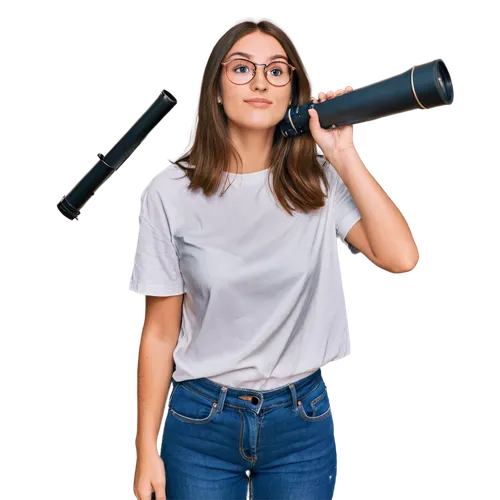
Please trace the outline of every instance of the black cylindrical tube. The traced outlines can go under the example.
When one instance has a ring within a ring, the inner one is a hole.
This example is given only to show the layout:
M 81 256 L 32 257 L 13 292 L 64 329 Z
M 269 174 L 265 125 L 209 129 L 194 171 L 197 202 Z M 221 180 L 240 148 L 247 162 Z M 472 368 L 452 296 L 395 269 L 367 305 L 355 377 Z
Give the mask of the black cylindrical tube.
M 149 133 L 177 103 L 176 98 L 166 90 L 162 90 L 160 95 L 146 111 L 105 156 L 98 154 L 99 160 L 68 194 L 61 199 L 57 206 L 61 213 L 71 220 L 75 218 L 80 214 L 80 210 L 100 186 L 121 166 L 140 144 Z
M 427 109 L 452 103 L 454 95 L 450 75 L 444 63 L 440 58 L 430 62 L 413 67 L 403 73 L 367 86 L 348 92 L 334 98 L 318 103 L 309 103 L 299 106 L 288 108 L 286 115 L 278 125 L 283 136 L 288 137 L 295 136 L 309 131 L 309 119 L 308 108 L 315 108 L 318 114 L 321 127 L 328 128 L 333 125 L 337 127 L 364 122 L 390 115 L 415 109 Z

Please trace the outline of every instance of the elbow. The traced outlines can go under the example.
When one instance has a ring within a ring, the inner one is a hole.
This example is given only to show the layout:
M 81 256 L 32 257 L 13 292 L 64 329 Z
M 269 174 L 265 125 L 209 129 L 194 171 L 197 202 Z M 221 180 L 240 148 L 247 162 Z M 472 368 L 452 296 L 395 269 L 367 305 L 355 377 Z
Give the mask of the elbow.
M 413 255 L 403 260 L 403 259 L 398 262 L 394 262 L 387 266 L 386 265 L 385 271 L 386 273 L 393 274 L 403 275 L 412 273 L 419 266 L 422 259 L 419 251 L 417 251 L 417 255 Z

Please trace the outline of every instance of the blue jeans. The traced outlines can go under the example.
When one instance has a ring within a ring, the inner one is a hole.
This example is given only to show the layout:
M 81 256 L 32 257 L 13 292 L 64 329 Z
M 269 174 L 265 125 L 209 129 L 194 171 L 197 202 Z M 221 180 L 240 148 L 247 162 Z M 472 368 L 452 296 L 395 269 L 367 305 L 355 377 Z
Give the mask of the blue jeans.
M 165 423 L 160 455 L 165 464 L 167 500 L 247 500 L 247 488 L 250 500 L 332 500 L 336 480 L 337 459 L 333 420 L 326 386 L 319 369 L 312 374 L 294 382 L 271 390 L 254 390 L 221 385 L 206 378 L 193 379 L 177 382 L 172 379 L 173 387 L 168 403 L 168 414 Z

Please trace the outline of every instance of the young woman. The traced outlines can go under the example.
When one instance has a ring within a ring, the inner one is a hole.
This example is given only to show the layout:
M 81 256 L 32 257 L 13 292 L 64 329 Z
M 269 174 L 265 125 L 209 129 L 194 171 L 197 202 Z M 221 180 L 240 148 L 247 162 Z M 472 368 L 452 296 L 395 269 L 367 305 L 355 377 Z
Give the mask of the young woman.
M 142 193 L 139 236 L 130 289 L 146 296 L 146 313 L 139 354 L 137 456 L 134 492 L 139 500 L 149 499 L 154 489 L 156 499 L 210 500 L 247 499 L 247 487 L 254 499 L 332 499 L 336 480 L 337 460 L 332 413 L 321 367 L 350 353 L 349 333 L 338 258 L 336 236 L 354 253 L 362 253 L 378 266 L 392 272 L 409 271 L 419 257 L 403 217 L 363 166 L 352 142 L 352 126 L 322 129 L 315 111 L 311 111 L 310 133 L 284 139 L 277 127 L 289 106 L 307 103 L 311 90 L 301 59 L 289 38 L 271 22 L 243 22 L 230 29 L 216 44 L 205 68 L 200 95 L 199 120 L 192 150 L 157 174 Z M 156 442 L 171 381 L 172 385 L 160 454 Z M 320 93 L 318 103 L 344 92 Z M 318 144 L 325 156 L 315 151 Z

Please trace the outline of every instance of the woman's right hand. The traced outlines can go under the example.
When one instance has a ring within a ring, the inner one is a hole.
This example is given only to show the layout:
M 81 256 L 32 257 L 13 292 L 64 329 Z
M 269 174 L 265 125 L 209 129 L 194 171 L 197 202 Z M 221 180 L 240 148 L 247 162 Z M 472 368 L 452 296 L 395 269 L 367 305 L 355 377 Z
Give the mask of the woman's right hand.
M 155 491 L 155 500 L 166 500 L 166 481 L 164 463 L 156 450 L 146 453 L 144 452 L 138 453 L 137 458 L 133 490 L 135 495 L 138 500 L 151 500 L 153 491 Z

